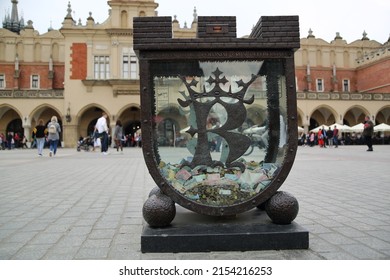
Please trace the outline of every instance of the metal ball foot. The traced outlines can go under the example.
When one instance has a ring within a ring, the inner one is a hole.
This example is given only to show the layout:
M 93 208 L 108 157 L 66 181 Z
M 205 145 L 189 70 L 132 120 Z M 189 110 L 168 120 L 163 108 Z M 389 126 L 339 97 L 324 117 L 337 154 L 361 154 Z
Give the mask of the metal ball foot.
M 176 214 L 176 209 L 175 204 L 171 198 L 161 193 L 153 194 L 145 201 L 143 207 L 143 216 L 146 222 L 152 227 L 165 227 L 170 225 Z
M 268 200 L 265 206 L 266 213 L 275 224 L 290 224 L 296 217 L 298 213 L 299 209 L 299 205 L 297 199 L 289 193 L 282 191 L 278 191 Z

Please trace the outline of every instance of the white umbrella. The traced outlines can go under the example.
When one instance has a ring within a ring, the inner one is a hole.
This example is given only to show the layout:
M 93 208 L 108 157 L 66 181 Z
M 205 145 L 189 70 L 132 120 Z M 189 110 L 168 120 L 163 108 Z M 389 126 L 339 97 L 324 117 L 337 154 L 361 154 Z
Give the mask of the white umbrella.
M 339 129 L 340 132 L 349 132 L 351 131 L 351 127 L 347 126 L 349 125 L 344 125 L 336 123 L 330 125 L 326 125 L 324 124 L 319 126 L 309 131 L 316 133 L 320 130 L 318 129 L 323 129 L 323 128 L 327 131 L 330 127 L 333 131 L 335 124 L 338 130 Z
M 390 125 L 388 125 L 384 123 L 374 126 L 374 131 L 377 132 L 382 131 L 380 132 L 390 131 Z
M 324 125 L 321 125 L 309 131 L 312 132 L 316 133 L 320 130 L 318 129 L 322 129 L 324 127 L 326 130 L 328 127 L 329 126 L 322 124 Z
M 333 131 L 335 125 L 337 128 L 337 130 L 338 128 L 340 132 L 349 132 L 351 131 L 351 127 L 347 126 L 349 125 L 344 125 L 336 123 L 333 124 L 329 126 L 329 128 L 330 126 Z
M 362 132 L 364 129 L 364 125 L 363 123 L 359 123 L 351 127 L 351 131 L 354 132 Z

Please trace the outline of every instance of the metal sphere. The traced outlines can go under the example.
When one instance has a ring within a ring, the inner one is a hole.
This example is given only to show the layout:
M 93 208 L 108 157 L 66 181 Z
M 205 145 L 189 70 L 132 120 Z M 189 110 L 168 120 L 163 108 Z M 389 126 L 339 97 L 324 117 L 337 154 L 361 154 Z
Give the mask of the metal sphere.
M 299 205 L 297 199 L 289 193 L 282 191 L 277 191 L 267 202 L 265 208 L 267 214 L 270 218 L 275 224 L 290 224 L 296 217 L 298 213 L 299 209 Z
M 156 187 L 153 188 L 150 192 L 148 197 L 149 197 L 155 194 L 157 195 L 159 194 L 163 194 L 163 193 L 160 188 L 156 186 Z
M 175 203 L 167 196 L 163 194 L 153 194 L 146 200 L 143 206 L 143 216 L 146 222 L 152 227 L 165 227 L 170 225 L 176 214 L 176 210 Z

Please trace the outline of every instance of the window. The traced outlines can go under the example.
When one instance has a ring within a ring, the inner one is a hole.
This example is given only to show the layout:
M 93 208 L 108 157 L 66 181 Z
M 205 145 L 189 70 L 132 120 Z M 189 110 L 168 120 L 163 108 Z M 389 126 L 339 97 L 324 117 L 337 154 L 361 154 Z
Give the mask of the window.
M 130 78 L 133 79 L 137 79 L 137 60 L 136 56 L 132 55 L 131 57 L 130 55 Z
M 122 65 L 123 71 L 123 75 L 122 75 L 124 79 L 129 79 L 127 78 L 133 79 L 137 79 L 137 60 L 136 56 L 132 55 L 123 55 L 123 67 Z
M 122 78 L 127 79 L 129 78 L 130 67 L 129 62 L 129 55 L 123 55 L 123 60 L 122 64 L 123 72 Z
M 348 92 L 350 91 L 350 87 L 349 80 L 345 79 L 343 81 L 343 90 L 344 92 Z
M 109 56 L 95 56 L 94 59 L 94 78 L 97 79 L 109 79 L 110 77 L 110 63 Z
M 317 84 L 316 82 L 317 90 L 318 92 L 322 92 L 324 91 L 323 80 L 324 79 L 317 79 Z
M 5 75 L 4 74 L 0 74 L 0 88 L 4 89 L 6 86 L 5 79 Z
M 39 81 L 39 75 L 32 75 L 31 78 L 31 89 L 38 89 L 40 88 Z

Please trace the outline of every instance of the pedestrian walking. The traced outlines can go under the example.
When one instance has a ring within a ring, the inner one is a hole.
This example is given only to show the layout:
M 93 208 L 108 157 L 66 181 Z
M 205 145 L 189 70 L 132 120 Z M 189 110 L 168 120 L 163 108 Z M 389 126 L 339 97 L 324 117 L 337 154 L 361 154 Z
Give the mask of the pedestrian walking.
M 319 129 L 317 136 L 318 138 L 318 144 L 320 148 L 325 147 L 324 144 L 324 135 L 322 129 Z
M 122 124 L 120 120 L 118 120 L 117 119 L 114 133 L 114 137 L 115 145 L 118 153 L 119 149 L 120 148 L 123 153 L 122 137 L 123 139 L 123 129 Z
M 331 127 L 329 127 L 329 128 L 326 132 L 326 138 L 328 142 L 328 146 L 331 147 L 334 145 L 333 131 Z
M 46 134 L 47 130 L 45 125 L 43 119 L 39 119 L 38 121 L 38 125 L 34 128 L 33 133 L 33 138 L 35 138 L 38 152 L 38 156 L 43 156 L 43 149 L 44 147 Z
M 107 113 L 103 112 L 102 111 L 102 116 L 98 119 L 96 125 L 95 124 L 95 129 L 98 133 L 99 137 L 101 137 L 101 151 L 104 155 L 108 155 L 108 136 Z
M 14 140 L 13 135 L 13 133 L 12 132 L 8 132 L 6 139 L 7 143 L 7 146 L 8 150 L 11 150 L 13 145 Z
M 59 126 L 58 120 L 56 116 L 53 116 L 47 127 L 48 131 L 48 138 L 50 149 L 49 156 L 55 156 L 57 151 L 57 148 L 59 140 L 60 139 L 59 134 L 61 131 L 60 124 Z
M 374 133 L 374 125 L 369 116 L 367 116 L 365 117 L 364 126 L 363 135 L 365 143 L 368 147 L 368 150 L 366 151 L 373 151 L 372 137 Z
M 333 142 L 336 149 L 338 147 L 339 139 L 338 141 L 339 134 L 339 130 L 335 124 L 333 131 Z

